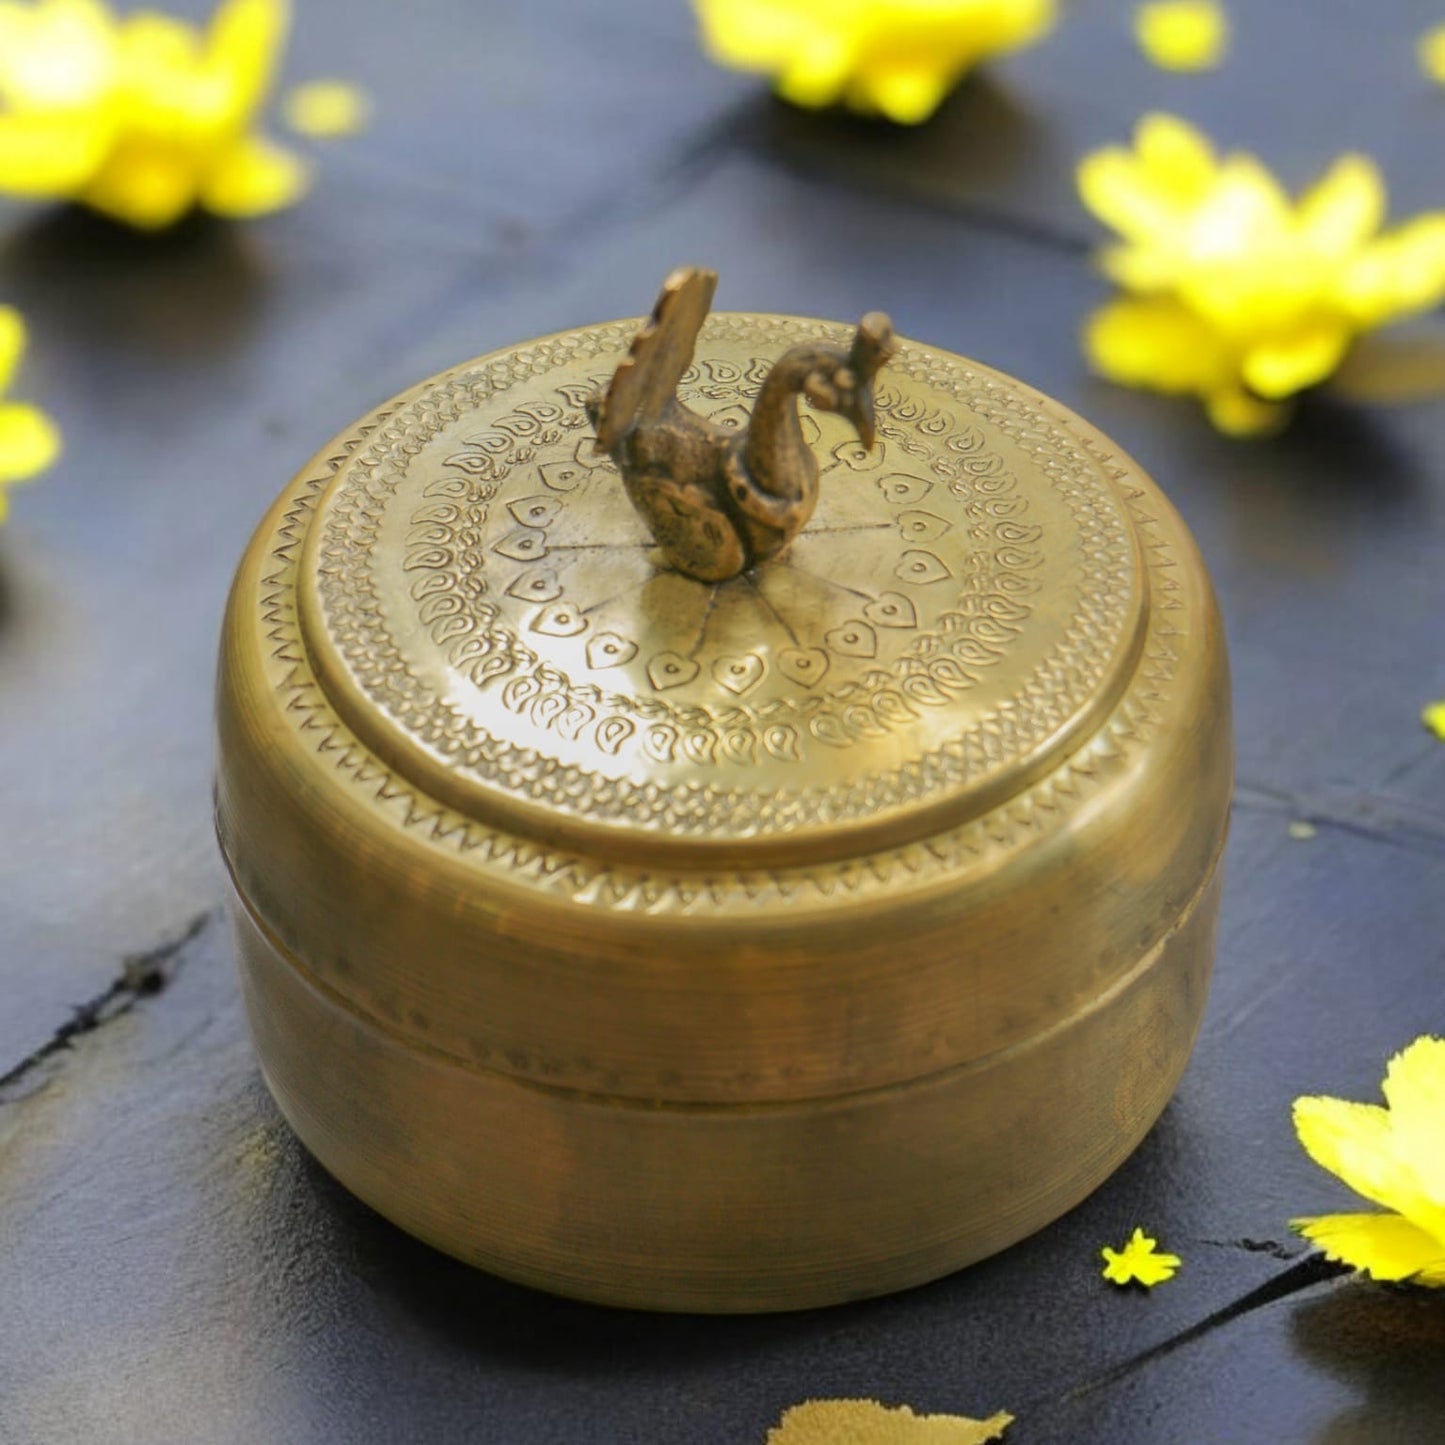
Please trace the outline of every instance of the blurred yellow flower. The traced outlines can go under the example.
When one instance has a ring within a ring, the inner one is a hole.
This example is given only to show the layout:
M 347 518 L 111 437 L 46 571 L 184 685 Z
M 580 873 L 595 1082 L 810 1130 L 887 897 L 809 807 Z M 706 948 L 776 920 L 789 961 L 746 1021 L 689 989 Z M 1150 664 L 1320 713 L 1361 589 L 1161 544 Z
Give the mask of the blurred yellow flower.
M 369 104 L 365 95 L 355 85 L 339 80 L 316 80 L 293 88 L 283 99 L 283 112 L 287 125 L 296 133 L 314 138 L 331 138 L 355 134 L 364 128 L 369 118 Z
M 1427 705 L 1422 711 L 1421 717 L 1424 724 L 1441 740 L 1445 742 L 1445 699 Z
M 904 124 L 926 121 L 962 76 L 984 58 L 1033 43 L 1053 26 L 1056 0 L 694 0 L 708 50 L 723 65 L 772 75 L 779 95 L 798 105 L 815 108 L 839 103 Z
M 1294 1122 L 1301 1144 L 1315 1162 L 1338 1177 L 1364 1198 L 1398 1212 L 1341 1214 L 1293 1220 L 1292 1227 L 1322 1248 L 1327 1256 L 1379 1279 L 1445 1287 L 1445 1039 L 1426 1036 L 1418 1039 L 1390 1060 L 1383 1086 L 1387 1108 L 1326 1097 L 1301 1097 L 1294 1102 Z
M 0 0 L 0 190 L 27 197 L 76 200 L 140 229 L 164 228 L 197 206 L 225 216 L 254 216 L 286 206 L 305 192 L 307 172 L 298 157 L 267 140 L 254 127 L 284 44 L 289 15 L 286 0 L 222 0 L 205 32 L 164 14 L 144 11 L 119 19 L 99 0 Z
M 1151 61 L 1161 68 L 1178 71 L 1199 71 L 1215 67 L 1222 59 L 1228 46 L 1229 28 L 1227 14 L 1215 0 L 1152 0 L 1138 7 L 1135 16 L 1135 34 L 1140 47 Z
M 29 479 L 51 465 L 61 451 L 59 431 L 47 415 L 35 407 L 3 400 L 26 345 L 26 331 L 21 316 L 12 308 L 0 305 L 0 522 L 8 511 L 7 485 Z
M 1114 381 L 1167 393 L 1200 396 L 1217 427 L 1236 436 L 1267 432 L 1288 420 L 1288 399 L 1332 374 L 1358 335 L 1401 316 L 1431 308 L 1445 298 L 1445 212 L 1431 212 L 1380 234 L 1387 199 L 1374 163 L 1360 155 L 1343 156 L 1294 204 L 1260 160 L 1238 152 L 1218 159 L 1205 136 L 1175 117 L 1151 114 L 1137 126 L 1133 150 L 1116 147 L 1089 154 L 1079 163 L 1078 186 L 1085 206 L 1124 238 L 1100 257 L 1105 272 L 1129 294 L 1099 309 L 1085 326 L 1084 347 L 1094 369 Z
M 1104 1246 L 1100 1255 L 1106 1262 L 1102 1277 L 1120 1287 L 1136 1281 L 1148 1288 L 1172 1278 L 1182 1263 L 1177 1255 L 1159 1252 L 1156 1240 L 1144 1234 L 1142 1228 L 1136 1228 L 1128 1241 L 1119 1252 Z
M 1421 67 L 1429 78 L 1445 86 L 1445 24 L 1440 24 L 1424 33 L 1418 43 L 1417 51 Z

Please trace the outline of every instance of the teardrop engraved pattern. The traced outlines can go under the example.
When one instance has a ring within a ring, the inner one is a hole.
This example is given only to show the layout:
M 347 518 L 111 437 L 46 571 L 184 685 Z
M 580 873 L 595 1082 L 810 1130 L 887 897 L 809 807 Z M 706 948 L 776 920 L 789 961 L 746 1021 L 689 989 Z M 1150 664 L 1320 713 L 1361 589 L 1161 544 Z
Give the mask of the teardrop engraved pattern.
M 1083 604 L 1061 641 L 1006 708 L 988 713 L 966 732 L 893 773 L 867 776 L 851 787 L 778 795 L 710 785 L 664 790 L 553 762 L 538 776 L 535 756 L 483 731 L 468 715 L 445 704 L 410 670 L 386 627 L 369 568 L 382 510 L 423 444 L 511 384 L 581 358 L 611 358 L 626 344 L 627 327 L 604 327 L 553 338 L 487 368 L 445 377 L 396 415 L 355 459 L 325 522 L 319 587 L 327 626 L 372 702 L 455 765 L 546 802 L 691 834 L 714 831 L 743 815 L 752 830 L 855 817 L 1000 768 L 1064 722 L 1102 676 L 1134 585 L 1132 542 L 1115 497 L 1073 438 L 1012 389 L 910 348 L 893 365 L 915 379 L 956 396 L 965 409 L 1017 441 L 1064 500 L 1078 525 L 1086 582 Z M 706 767 L 756 748 L 774 759 L 797 758 L 802 739 L 834 748 L 881 735 L 966 690 L 1028 613 L 1032 556 L 1024 537 L 994 548 L 996 590 L 959 600 L 898 676 L 867 671 L 825 711 L 810 705 L 798 721 L 755 715 L 736 701 L 717 713 L 689 706 L 677 720 L 663 698 L 626 697 L 575 684 L 500 625 L 498 605 L 487 596 L 478 555 L 489 503 L 513 468 L 535 461 L 539 448 L 579 437 L 565 480 L 598 464 L 578 423 L 585 387 L 558 388 L 560 403 L 531 402 L 504 416 L 448 461 L 448 471 L 426 485 L 427 506 L 454 509 L 438 516 L 414 514 L 406 567 L 420 573 L 411 591 L 417 605 L 446 592 L 467 605 L 428 625 L 452 662 L 483 686 L 527 670 L 537 685 L 503 694 L 538 723 L 607 732 L 612 755 L 627 737 L 672 730 L 668 760 Z M 887 447 L 927 460 L 984 529 L 1018 525 L 1023 512 L 1002 459 L 986 450 L 979 429 L 880 386 L 879 431 Z M 797 338 L 800 324 L 784 318 L 718 317 L 708 324 L 716 334 L 745 329 L 745 339 L 775 349 Z M 935 483 L 904 487 L 890 471 L 894 503 L 916 507 Z M 739 382 L 715 373 L 696 385 L 736 396 Z M 769 363 L 759 359 L 742 377 L 753 386 Z M 848 453 L 836 465 L 860 466 Z
M 1132 765 L 1132 753 L 1151 738 L 1173 704 L 1183 643 L 1193 622 L 1178 579 L 1173 534 L 1150 509 L 1148 494 L 1132 482 L 1129 469 L 1088 436 L 1068 436 L 1076 463 L 1099 469 L 1118 490 L 1141 539 L 1156 599 L 1136 676 L 1115 713 L 1089 741 L 1057 770 L 999 809 L 926 840 L 835 864 L 734 872 L 717 869 L 707 878 L 583 856 L 497 830 L 435 803 L 379 760 L 339 718 L 311 669 L 299 629 L 296 592 L 299 554 L 323 492 L 335 475 L 389 419 L 384 412 L 342 440 L 322 471 L 299 481 L 272 534 L 255 599 L 255 625 L 278 713 L 300 746 L 311 749 L 392 826 L 420 836 L 439 851 L 466 858 L 473 867 L 590 908 L 687 916 L 723 908 L 782 908 L 888 893 L 917 881 L 948 875 L 1031 841 L 1089 803 L 1096 791 Z M 998 383 L 984 382 L 988 393 L 1005 393 Z

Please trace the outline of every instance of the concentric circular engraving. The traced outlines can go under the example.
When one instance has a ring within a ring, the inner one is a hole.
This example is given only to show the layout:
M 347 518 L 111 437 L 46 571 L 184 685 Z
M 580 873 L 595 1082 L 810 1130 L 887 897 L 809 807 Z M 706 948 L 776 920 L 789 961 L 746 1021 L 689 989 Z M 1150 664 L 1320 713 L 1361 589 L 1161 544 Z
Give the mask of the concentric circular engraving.
M 664 568 L 609 459 L 595 451 L 582 404 L 625 349 L 633 324 L 620 323 L 538 341 L 451 372 L 408 400 L 341 468 L 308 535 L 299 602 L 303 629 L 322 684 L 345 719 L 379 754 L 458 810 L 555 841 L 607 839 L 616 850 L 671 855 L 754 844 L 759 859 L 920 836 L 1022 789 L 1111 705 L 1129 674 L 1146 608 L 1133 528 L 1115 491 L 1027 390 L 984 383 L 964 365 L 906 344 L 878 380 L 878 445 L 867 453 L 836 416 L 804 413 L 803 425 L 820 463 L 821 503 L 786 556 L 724 583 L 704 584 Z M 846 341 L 846 327 L 789 318 L 718 314 L 709 319 L 680 393 L 693 408 L 721 423 L 747 427 L 750 403 L 775 356 L 803 337 Z

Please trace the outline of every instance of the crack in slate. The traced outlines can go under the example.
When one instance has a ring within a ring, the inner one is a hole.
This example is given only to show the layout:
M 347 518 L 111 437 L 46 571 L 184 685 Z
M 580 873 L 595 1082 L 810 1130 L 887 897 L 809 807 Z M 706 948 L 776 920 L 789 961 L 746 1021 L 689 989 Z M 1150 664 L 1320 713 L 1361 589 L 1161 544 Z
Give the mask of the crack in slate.
M 0 1077 L 0 1105 L 13 1088 L 53 1056 L 73 1046 L 76 1040 L 127 1014 L 140 1000 L 160 994 L 174 979 L 182 964 L 184 951 L 219 915 L 219 909 L 210 908 L 194 916 L 176 936 L 144 952 L 125 956 L 119 973 L 105 990 L 74 1009 L 72 1015 L 45 1042 Z
M 1242 1296 L 1174 1334 L 1050 1399 L 1037 1402 L 1030 1407 L 1031 1411 L 1069 1404 L 1116 1383 L 1156 1360 L 1165 1356 L 1246 1315 L 1289 1296 L 1352 1273 L 1349 1267 L 1328 1261 L 1322 1254 L 1312 1253 Z M 1240 1246 L 1271 1252 L 1269 1241 L 1229 1241 Z

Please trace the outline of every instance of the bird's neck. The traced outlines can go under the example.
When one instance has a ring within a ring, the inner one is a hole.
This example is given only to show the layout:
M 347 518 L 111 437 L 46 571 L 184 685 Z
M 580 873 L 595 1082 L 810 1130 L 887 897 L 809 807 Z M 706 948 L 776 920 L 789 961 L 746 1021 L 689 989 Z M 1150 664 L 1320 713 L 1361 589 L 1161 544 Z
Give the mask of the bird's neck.
M 759 489 L 775 497 L 799 498 L 817 478 L 817 462 L 802 433 L 797 398 L 811 373 L 838 361 L 831 351 L 805 345 L 788 351 L 775 363 L 764 382 L 752 412 L 744 447 L 744 458 L 749 476 Z

